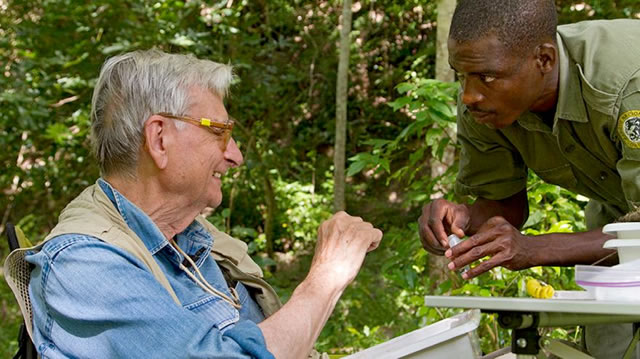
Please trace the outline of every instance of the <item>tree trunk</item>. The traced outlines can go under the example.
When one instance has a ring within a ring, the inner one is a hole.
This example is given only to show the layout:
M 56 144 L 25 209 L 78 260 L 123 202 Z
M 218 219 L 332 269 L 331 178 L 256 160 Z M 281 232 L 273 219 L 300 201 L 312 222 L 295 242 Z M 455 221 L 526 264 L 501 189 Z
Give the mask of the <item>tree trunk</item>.
M 436 79 L 442 81 L 450 82 L 454 81 L 454 72 L 450 67 L 448 61 L 448 53 L 447 42 L 451 21 L 457 0 L 439 0 L 437 10 L 437 29 L 436 52 Z M 455 275 L 447 267 L 448 259 L 443 256 L 429 255 L 429 276 L 434 279 L 434 286 L 437 286 L 446 280 L 451 274 L 453 281 Z M 442 175 L 453 162 L 455 157 L 454 146 L 449 146 L 444 153 L 442 161 L 438 161 L 435 157 L 431 162 L 431 176 L 436 177 Z M 432 199 L 442 196 L 444 190 L 441 186 L 436 186 L 432 195 Z M 455 141 L 455 131 L 450 134 L 452 141 Z
M 274 231 L 273 226 L 275 215 L 277 208 L 274 190 L 268 175 L 268 171 L 265 170 L 263 176 L 264 182 L 263 182 L 265 194 L 266 209 L 265 228 L 264 228 L 266 243 L 266 251 L 269 258 L 274 258 Z
M 448 53 L 447 42 L 451 21 L 456 4 L 456 0 L 439 0 L 437 7 L 437 28 L 436 51 L 436 61 L 435 76 L 437 80 L 448 82 L 454 82 L 454 72 L 450 67 L 448 60 Z
M 336 104 L 336 129 L 334 159 L 334 211 L 337 212 L 346 209 L 345 198 L 345 164 L 346 142 L 347 106 L 348 71 L 349 63 L 350 38 L 352 13 L 351 8 L 351 0 L 344 0 L 343 4 L 342 23 L 340 40 L 339 61 L 337 79 Z
M 437 9 L 438 13 L 437 18 L 436 72 L 436 80 L 447 82 L 454 82 L 454 72 L 450 67 L 448 61 L 448 53 L 447 42 L 451 21 L 456 4 L 456 0 L 439 0 Z M 455 157 L 455 151 L 453 146 L 450 146 L 445 150 L 442 161 L 433 160 L 431 166 L 431 174 L 433 178 L 441 175 L 446 171 L 448 167 L 452 165 Z M 440 197 L 446 189 L 437 186 L 433 193 L 432 198 Z M 455 130 L 449 132 L 452 142 L 456 142 L 456 135 Z

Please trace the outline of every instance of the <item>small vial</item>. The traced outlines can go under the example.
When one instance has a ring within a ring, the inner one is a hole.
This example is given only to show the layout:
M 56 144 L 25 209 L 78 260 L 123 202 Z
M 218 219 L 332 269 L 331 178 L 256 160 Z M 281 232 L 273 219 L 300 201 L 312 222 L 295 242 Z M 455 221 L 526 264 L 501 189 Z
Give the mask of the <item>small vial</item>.
M 457 235 L 453 234 L 452 234 L 448 236 L 448 241 L 450 248 L 452 248 L 462 242 L 462 241 Z M 465 273 L 466 272 L 470 269 L 469 265 L 467 265 L 461 269 L 461 273 Z
M 450 247 L 453 247 L 463 241 L 457 236 L 458 235 L 452 234 L 448 236 L 448 242 Z

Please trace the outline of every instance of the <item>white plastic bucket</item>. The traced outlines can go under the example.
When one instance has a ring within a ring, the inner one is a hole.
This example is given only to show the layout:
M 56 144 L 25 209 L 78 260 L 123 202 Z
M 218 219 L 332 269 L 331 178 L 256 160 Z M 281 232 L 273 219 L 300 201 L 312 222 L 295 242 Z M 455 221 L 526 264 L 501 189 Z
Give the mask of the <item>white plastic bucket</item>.
M 482 355 L 477 335 L 475 331 L 480 321 L 480 310 L 474 309 L 440 321 L 426 327 L 419 329 L 343 358 L 346 359 L 399 358 L 457 359 L 469 359 L 478 358 Z

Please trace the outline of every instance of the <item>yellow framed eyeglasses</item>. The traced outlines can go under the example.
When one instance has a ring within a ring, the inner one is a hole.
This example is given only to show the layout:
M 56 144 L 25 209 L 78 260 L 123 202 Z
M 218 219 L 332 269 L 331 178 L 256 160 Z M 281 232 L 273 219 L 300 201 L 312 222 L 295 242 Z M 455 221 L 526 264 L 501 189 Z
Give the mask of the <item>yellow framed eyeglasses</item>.
M 221 137 L 223 144 L 222 150 L 226 149 L 231 138 L 232 130 L 234 126 L 234 120 L 230 118 L 226 121 L 222 121 L 214 119 L 204 118 L 195 118 L 187 116 L 180 116 L 167 113 L 157 113 L 157 115 L 185 122 L 193 125 L 205 127 L 210 132 L 217 136 Z

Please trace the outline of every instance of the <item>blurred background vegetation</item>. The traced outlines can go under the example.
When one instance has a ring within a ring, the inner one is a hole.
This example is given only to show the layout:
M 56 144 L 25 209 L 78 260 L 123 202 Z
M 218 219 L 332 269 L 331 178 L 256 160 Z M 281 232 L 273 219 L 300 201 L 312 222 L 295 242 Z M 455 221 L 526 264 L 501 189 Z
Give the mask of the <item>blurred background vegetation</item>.
M 245 156 L 246 164 L 224 179 L 225 203 L 209 216 L 215 224 L 249 243 L 252 256 L 264 266 L 266 275 L 285 301 L 306 273 L 313 250 L 316 227 L 331 215 L 333 198 L 333 152 L 341 1 L 264 0 L 180 1 L 59 0 L 0 0 L 0 248 L 0 259 L 8 254 L 4 233 L 7 221 L 18 224 L 32 240 L 39 241 L 56 224 L 57 216 L 65 204 L 100 175 L 88 146 L 89 108 L 92 89 L 105 58 L 125 51 L 155 47 L 171 52 L 192 53 L 201 58 L 233 64 L 238 77 L 226 106 L 240 124 L 235 135 Z M 465 201 L 449 192 L 456 173 L 455 116 L 455 93 L 459 84 L 434 81 L 437 2 L 420 0 L 354 0 L 349 72 L 347 150 L 349 165 L 346 187 L 347 211 L 377 225 L 386 232 L 381 247 L 367 257 L 363 270 L 342 297 L 318 342 L 318 350 L 334 353 L 351 353 L 452 315 L 456 311 L 425 307 L 423 295 L 467 294 L 489 296 L 523 296 L 522 281 L 531 275 L 561 288 L 575 288 L 572 268 L 538 268 L 517 272 L 499 269 L 467 282 L 447 271 L 420 247 L 416 223 L 422 203 L 440 195 Z M 529 177 L 531 214 L 523 232 L 536 234 L 548 231 L 584 231 L 583 211 L 587 199 Z M 603 18 L 639 18 L 640 6 L 635 0 L 556 1 L 561 23 Z M 15 352 L 20 312 L 4 280 L 0 280 L 0 357 L 8 357 Z M 509 344 L 509 334 L 499 329 L 493 317 L 485 316 L 479 331 L 485 352 Z M 576 336 L 575 328 L 559 329 L 555 335 L 566 337 Z M 453 154 L 453 161 L 444 159 L 445 154 Z M 433 167 L 444 169 L 434 176 Z

